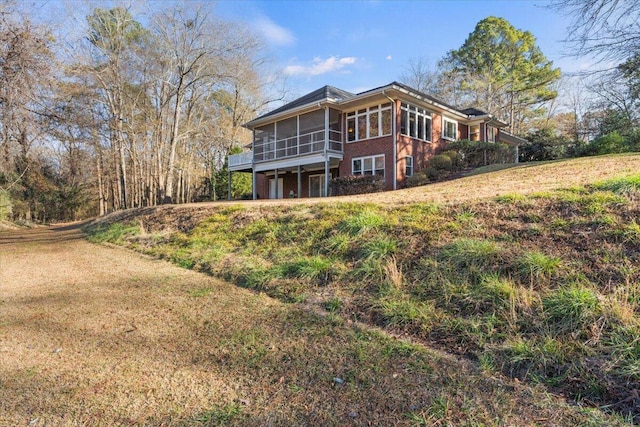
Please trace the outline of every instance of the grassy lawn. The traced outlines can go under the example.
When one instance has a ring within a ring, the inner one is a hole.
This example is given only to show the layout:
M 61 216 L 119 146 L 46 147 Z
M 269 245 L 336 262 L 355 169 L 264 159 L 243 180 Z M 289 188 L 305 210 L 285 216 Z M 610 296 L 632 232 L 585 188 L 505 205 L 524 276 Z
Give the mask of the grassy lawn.
M 637 339 L 640 329 L 640 279 L 639 260 L 640 177 L 633 167 L 639 156 L 608 157 L 527 165 L 406 191 L 405 195 L 419 191 L 462 195 L 456 203 L 447 196 L 431 201 L 395 203 L 396 193 L 369 196 L 370 203 L 340 199 L 332 203 L 228 204 L 152 210 L 121 222 L 103 221 L 91 228 L 91 239 L 122 244 L 189 269 L 198 270 L 281 300 L 286 306 L 324 314 L 319 318 L 332 322 L 373 326 L 444 351 L 453 368 L 432 367 L 434 372 L 455 372 L 458 365 L 475 371 L 445 382 L 454 385 L 451 389 L 419 384 L 431 399 L 427 407 L 411 404 L 398 420 L 408 423 L 528 424 L 537 417 L 508 420 L 520 416 L 511 409 L 488 409 L 486 401 L 474 401 L 469 394 L 496 379 L 561 393 L 577 403 L 621 414 L 628 420 L 639 417 L 637 387 L 640 376 L 640 350 Z M 377 366 L 385 361 L 384 344 L 356 352 L 373 356 L 369 379 L 339 374 L 373 389 L 378 372 L 395 371 L 396 355 L 387 367 Z M 506 181 L 496 198 L 465 198 L 466 193 L 497 181 Z M 492 399 L 492 404 L 519 406 L 528 399 L 508 393 L 514 400 Z M 556 184 L 545 186 L 539 177 L 553 169 Z M 432 350 L 411 343 L 412 357 Z M 540 424 L 575 424 L 540 416 Z M 353 336 L 344 341 L 347 347 L 359 343 Z M 533 180 L 523 192 L 524 178 Z M 410 399 L 414 391 L 399 400 Z M 469 390 L 464 381 L 474 384 Z
M 286 303 L 165 262 L 133 254 L 126 250 L 93 245 L 83 241 L 77 229 L 53 229 L 0 233 L 1 262 L 0 329 L 0 425 L 62 426 L 143 425 L 147 426 L 364 425 L 599 425 L 623 424 L 620 420 L 589 409 L 570 405 L 538 386 L 529 386 L 478 366 L 470 361 L 414 343 L 409 336 L 395 338 L 382 330 L 352 321 L 329 308 L 318 312 L 306 305 Z

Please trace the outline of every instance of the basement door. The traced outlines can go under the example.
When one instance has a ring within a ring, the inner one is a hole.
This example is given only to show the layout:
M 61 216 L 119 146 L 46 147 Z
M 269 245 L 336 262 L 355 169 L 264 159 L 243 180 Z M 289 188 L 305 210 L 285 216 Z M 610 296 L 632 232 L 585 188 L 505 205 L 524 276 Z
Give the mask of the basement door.
M 309 197 L 323 197 L 325 193 L 325 174 L 319 175 L 313 175 L 309 177 Z
M 275 179 L 271 178 L 273 179 L 269 179 L 269 198 L 271 199 L 275 199 L 276 197 L 276 190 Z M 284 197 L 283 194 L 283 178 L 278 178 L 277 197 L 277 198 L 281 199 Z

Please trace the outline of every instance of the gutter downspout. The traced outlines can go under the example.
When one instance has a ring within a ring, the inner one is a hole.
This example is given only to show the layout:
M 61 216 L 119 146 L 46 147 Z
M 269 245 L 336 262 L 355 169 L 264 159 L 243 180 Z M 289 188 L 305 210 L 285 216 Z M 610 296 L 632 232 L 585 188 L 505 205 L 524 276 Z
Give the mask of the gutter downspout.
M 393 190 L 397 190 L 397 152 L 398 140 L 396 120 L 396 112 L 397 108 L 396 101 L 388 96 L 384 89 L 381 94 L 391 101 L 393 107 L 392 110 L 392 124 L 393 146 Z

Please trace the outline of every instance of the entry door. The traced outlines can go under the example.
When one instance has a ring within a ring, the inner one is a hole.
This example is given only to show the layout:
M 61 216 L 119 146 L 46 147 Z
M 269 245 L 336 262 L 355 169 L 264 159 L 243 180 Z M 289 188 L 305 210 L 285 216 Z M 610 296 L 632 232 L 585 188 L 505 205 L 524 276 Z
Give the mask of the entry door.
M 276 197 L 276 190 L 275 179 L 269 179 L 269 198 L 271 199 L 275 199 Z M 278 198 L 283 198 L 283 178 L 278 178 L 277 197 Z
M 309 197 L 323 197 L 325 194 L 325 174 L 319 175 L 313 175 L 309 177 Z

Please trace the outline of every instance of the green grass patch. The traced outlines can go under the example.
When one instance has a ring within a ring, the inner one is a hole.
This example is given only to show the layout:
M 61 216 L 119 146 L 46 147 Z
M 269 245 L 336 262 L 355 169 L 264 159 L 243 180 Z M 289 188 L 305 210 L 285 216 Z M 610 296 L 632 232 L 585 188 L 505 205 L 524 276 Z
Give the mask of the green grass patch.
M 122 223 L 117 222 L 105 224 L 91 225 L 85 228 L 88 240 L 95 243 L 101 243 L 105 242 L 114 243 L 124 243 L 127 237 L 138 235 L 140 232 L 140 225 L 132 222 L 128 223 Z
M 304 302 L 316 304 L 336 323 L 346 316 L 404 333 L 448 351 L 470 356 L 482 373 L 500 372 L 547 386 L 575 397 L 611 407 L 614 411 L 640 418 L 640 411 L 621 404 L 640 371 L 640 352 L 637 336 L 640 319 L 640 272 L 637 253 L 640 237 L 637 176 L 597 184 L 525 196 L 515 193 L 488 200 L 451 205 L 412 203 L 395 206 L 343 203 L 285 206 L 220 208 L 189 232 L 162 232 L 162 239 L 145 239 L 146 250 L 186 268 L 202 270 L 289 303 Z M 94 241 L 109 241 L 133 245 L 137 238 L 142 247 L 140 224 L 96 226 Z M 431 402 L 410 413 L 428 423 L 454 419 L 452 405 L 443 409 L 443 402 Z M 362 364 L 371 364 L 370 348 L 363 337 L 360 343 L 348 353 Z M 374 383 L 365 373 L 349 370 L 343 374 L 349 387 Z M 398 357 L 414 357 L 418 350 L 401 346 L 387 351 Z M 413 359 L 406 368 L 415 373 L 434 368 Z M 328 332 L 325 327 L 311 326 L 319 338 Z M 206 297 L 208 290 L 193 290 L 189 296 Z M 249 359 L 256 365 L 263 359 Z M 471 405 L 461 402 L 458 409 Z

